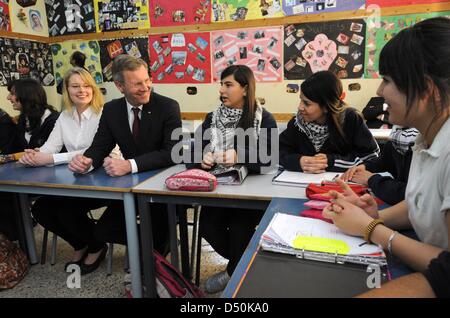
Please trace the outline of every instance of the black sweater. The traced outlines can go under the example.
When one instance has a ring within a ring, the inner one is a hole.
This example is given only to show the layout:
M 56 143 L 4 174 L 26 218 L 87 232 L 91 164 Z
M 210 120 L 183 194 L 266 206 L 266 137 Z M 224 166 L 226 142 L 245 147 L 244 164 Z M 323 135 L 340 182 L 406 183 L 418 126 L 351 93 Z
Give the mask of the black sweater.
M 272 114 L 263 108 L 261 124 L 261 128 L 260 139 L 257 144 L 258 149 L 254 149 L 248 138 L 246 138 L 245 145 L 238 145 L 237 139 L 235 136 L 234 148 L 237 153 L 245 153 L 245 159 L 243 160 L 238 158 L 239 161 L 243 161 L 243 164 L 248 168 L 250 172 L 260 173 L 262 167 L 269 166 L 275 162 L 262 162 L 259 156 L 259 145 L 265 141 L 268 151 L 267 155 L 270 156 L 272 144 L 271 135 L 271 129 L 275 129 L 278 134 L 277 124 Z M 210 134 L 205 134 L 205 131 L 211 127 L 212 118 L 213 112 L 207 114 L 207 115 L 200 128 L 202 133 L 202 152 L 210 142 Z M 200 161 L 194 159 L 192 151 L 191 158 L 194 164 L 189 166 L 199 167 L 201 162 L 200 156 L 197 156 Z M 250 164 L 249 160 L 256 152 L 258 161 Z M 267 129 L 267 133 L 264 135 L 262 132 L 263 129 Z M 264 136 L 267 135 L 266 141 L 261 139 Z M 194 150 L 199 151 L 195 147 Z M 197 136 L 197 131 L 195 135 Z
M 339 138 L 338 133 L 332 126 L 329 126 L 329 137 L 325 142 L 321 149 L 317 152 L 309 139 L 295 124 L 295 116 L 290 120 L 285 131 L 280 134 L 280 163 L 285 169 L 293 171 L 302 171 L 300 164 L 300 158 L 303 156 L 313 156 L 319 153 L 323 153 L 327 155 L 328 163 L 327 171 L 343 172 L 355 165 L 361 164 L 370 159 L 378 156 L 379 150 L 378 145 L 364 122 L 363 118 L 354 109 L 348 108 L 345 112 L 343 123 L 343 131 L 345 135 L 345 142 Z
M 385 145 L 382 152 L 381 157 L 375 158 L 365 163 L 366 169 L 371 172 L 388 172 L 394 177 L 383 176 L 376 174 L 369 178 L 368 185 L 376 196 L 385 202 L 392 205 L 396 204 L 405 199 L 405 193 L 412 156 L 412 150 L 410 149 L 403 155 L 396 151 L 390 140 Z
M 19 119 L 18 127 L 19 131 L 19 144 L 21 150 L 26 149 L 32 149 L 41 147 L 47 140 L 54 127 L 55 123 L 58 118 L 60 113 L 56 111 L 51 111 L 51 113 L 44 121 L 40 126 L 34 129 L 31 133 L 31 137 L 28 143 L 25 137 L 25 117 L 21 116 Z
M 17 152 L 21 150 L 18 141 L 18 132 L 17 125 L 13 121 L 9 115 L 0 108 L 0 154 L 8 154 Z

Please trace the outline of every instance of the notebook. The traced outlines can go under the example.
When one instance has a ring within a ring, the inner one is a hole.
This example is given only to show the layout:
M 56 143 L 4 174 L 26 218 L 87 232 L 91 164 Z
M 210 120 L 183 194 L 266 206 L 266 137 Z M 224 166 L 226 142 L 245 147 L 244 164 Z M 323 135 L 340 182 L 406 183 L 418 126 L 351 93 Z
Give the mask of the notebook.
M 241 185 L 244 180 L 248 174 L 248 170 L 246 166 L 242 165 L 236 165 L 229 167 L 224 166 L 220 165 L 216 165 L 213 169 L 208 172 L 216 176 L 217 182 L 218 184 L 229 185 Z
M 303 187 L 307 187 L 309 183 L 313 183 L 320 184 L 323 180 L 330 181 L 341 176 L 341 173 L 331 172 L 327 172 L 319 174 L 313 174 L 283 170 L 278 173 L 272 180 L 272 184 L 283 185 L 296 186 Z
M 294 255 L 300 258 L 327 262 L 340 263 L 348 263 L 385 266 L 387 264 L 385 254 L 380 246 L 368 243 L 360 238 L 347 235 L 340 231 L 334 224 L 330 224 L 321 220 L 292 215 L 281 213 L 276 213 L 263 235 L 261 239 L 261 246 L 263 250 Z

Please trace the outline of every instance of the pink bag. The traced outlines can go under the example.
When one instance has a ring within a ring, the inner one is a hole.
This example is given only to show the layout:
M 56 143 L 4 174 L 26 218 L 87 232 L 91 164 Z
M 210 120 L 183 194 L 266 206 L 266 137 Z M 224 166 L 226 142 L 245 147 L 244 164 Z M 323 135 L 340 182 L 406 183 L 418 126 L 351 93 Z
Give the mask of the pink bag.
M 215 176 L 207 172 L 200 169 L 189 169 L 178 173 L 177 173 L 169 177 L 165 180 L 166 187 L 171 190 L 188 191 L 213 191 L 217 186 L 217 180 Z

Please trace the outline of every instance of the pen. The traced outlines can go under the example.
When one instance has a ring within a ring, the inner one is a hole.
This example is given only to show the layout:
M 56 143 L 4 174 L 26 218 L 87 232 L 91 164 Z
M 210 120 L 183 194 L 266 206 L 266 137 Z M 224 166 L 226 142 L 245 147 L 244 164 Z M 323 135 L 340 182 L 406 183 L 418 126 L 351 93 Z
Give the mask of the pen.
M 331 180 L 334 181 L 341 175 L 338 174 Z

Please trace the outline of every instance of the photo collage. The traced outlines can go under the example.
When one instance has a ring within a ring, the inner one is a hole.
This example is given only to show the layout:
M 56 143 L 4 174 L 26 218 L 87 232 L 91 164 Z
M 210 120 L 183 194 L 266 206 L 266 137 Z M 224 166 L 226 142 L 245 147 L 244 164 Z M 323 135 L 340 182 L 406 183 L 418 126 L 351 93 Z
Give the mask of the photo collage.
M 148 4 L 147 0 L 143 0 L 139 1 L 135 0 L 112 0 L 108 1 L 98 1 L 98 15 L 99 31 L 105 32 L 106 31 L 112 31 L 126 29 L 136 29 L 145 27 L 149 27 Z
M 365 4 L 366 0 L 283 0 L 283 11 L 286 16 L 294 15 L 311 14 L 321 13 L 325 12 L 348 11 L 352 11 L 365 8 Z
M 49 33 L 49 36 L 56 36 L 72 34 L 79 34 L 92 33 L 96 32 L 95 18 L 93 0 L 65 0 L 61 1 L 51 0 L 44 0 L 46 8 Z
M 199 24 L 206 24 L 211 22 L 211 6 L 209 0 L 173 0 L 169 1 L 165 0 L 150 0 L 151 26 L 157 27 L 164 26 L 180 25 Z

